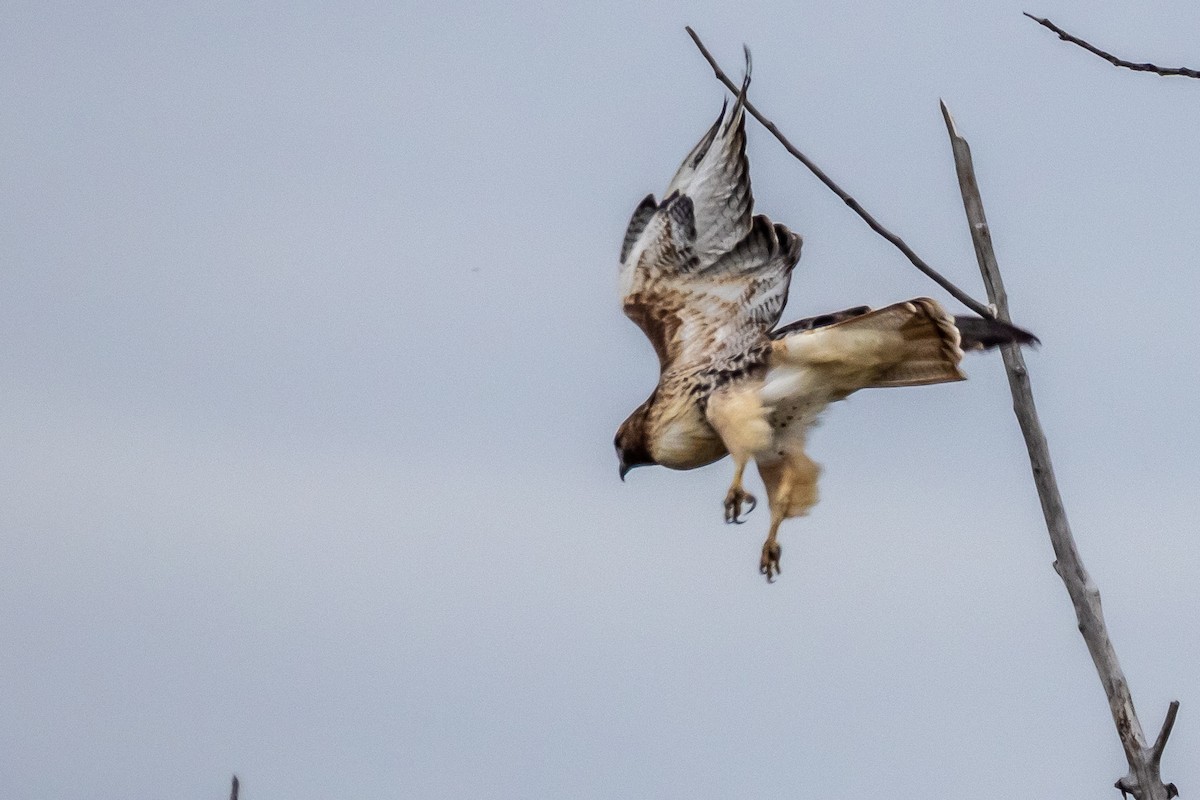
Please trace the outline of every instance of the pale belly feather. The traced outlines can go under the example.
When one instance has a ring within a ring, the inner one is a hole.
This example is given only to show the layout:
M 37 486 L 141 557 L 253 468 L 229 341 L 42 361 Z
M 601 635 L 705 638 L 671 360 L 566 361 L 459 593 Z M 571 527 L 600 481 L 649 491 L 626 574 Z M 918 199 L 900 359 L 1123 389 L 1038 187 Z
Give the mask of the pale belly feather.
M 815 422 L 817 417 L 830 403 L 844 398 L 844 394 L 832 392 L 827 381 L 822 380 L 813 370 L 802 367 L 785 366 L 775 367 L 768 371 L 760 393 L 761 402 L 772 411 L 772 420 L 781 419 L 807 426 Z

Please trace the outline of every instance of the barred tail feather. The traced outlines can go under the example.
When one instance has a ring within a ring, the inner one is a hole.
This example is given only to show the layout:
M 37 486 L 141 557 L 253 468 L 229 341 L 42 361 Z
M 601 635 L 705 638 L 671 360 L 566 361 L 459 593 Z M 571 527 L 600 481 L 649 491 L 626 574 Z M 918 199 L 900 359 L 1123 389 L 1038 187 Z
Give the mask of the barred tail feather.
M 869 387 L 892 387 L 915 386 L 964 380 L 966 376 L 958 367 L 963 354 L 960 335 L 951 317 L 934 301 L 928 298 L 916 299 L 889 307 L 894 314 L 904 318 L 899 328 L 903 344 L 892 365 L 870 383 Z
M 966 376 L 957 368 L 962 356 L 959 335 L 952 318 L 934 300 L 918 298 L 864 313 L 849 313 L 837 322 L 808 329 L 795 330 L 775 339 L 772 348 L 773 366 L 799 368 L 803 372 L 816 374 L 837 400 L 862 388 L 919 385 L 961 380 Z M 767 387 L 777 393 L 787 394 L 793 388 L 778 380 L 779 387 Z M 783 370 L 776 375 L 783 378 Z

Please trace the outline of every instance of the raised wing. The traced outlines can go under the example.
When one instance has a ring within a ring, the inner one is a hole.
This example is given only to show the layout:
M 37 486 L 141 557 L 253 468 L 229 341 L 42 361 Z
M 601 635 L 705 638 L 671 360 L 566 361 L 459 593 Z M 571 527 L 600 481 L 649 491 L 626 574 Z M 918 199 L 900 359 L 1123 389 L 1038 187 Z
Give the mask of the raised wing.
M 673 367 L 691 367 L 742 353 L 765 340 L 769 331 L 777 322 L 787 297 L 790 274 L 800 255 L 801 237 L 762 216 L 751 217 L 753 203 L 745 147 L 745 99 L 750 77 L 748 51 L 747 74 L 732 110 L 724 107 L 716 122 L 692 150 L 670 182 L 664 201 L 657 204 L 653 195 L 645 197 L 634 212 L 622 246 L 621 291 L 624 311 L 646 334 L 656 349 L 663 371 Z
M 714 125 L 684 160 L 669 183 L 665 193 L 668 197 L 677 192 L 691 198 L 695 206 L 697 235 L 695 248 L 701 267 L 709 266 L 734 247 L 749 232 L 753 202 L 746 151 L 745 118 L 745 100 L 751 74 L 750 54 L 746 48 L 746 73 L 734 106 L 727 119 L 725 106 Z

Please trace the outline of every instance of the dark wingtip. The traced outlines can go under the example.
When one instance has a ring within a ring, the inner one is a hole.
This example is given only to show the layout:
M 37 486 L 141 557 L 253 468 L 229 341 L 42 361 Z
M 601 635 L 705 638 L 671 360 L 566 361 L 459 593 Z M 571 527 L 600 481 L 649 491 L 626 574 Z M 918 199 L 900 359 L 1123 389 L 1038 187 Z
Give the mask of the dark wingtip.
M 961 345 L 964 350 L 979 349 L 989 349 L 1005 344 L 1013 344 L 1036 347 L 1041 344 L 1040 339 L 1030 332 L 1013 324 L 997 319 L 988 319 L 972 316 L 957 316 L 954 320 L 962 339 Z
M 752 69 L 752 61 L 750 51 L 748 45 L 743 44 L 746 62 L 743 80 L 738 93 L 735 108 L 739 110 L 744 107 L 751 79 Z
M 746 59 L 746 67 L 744 77 L 735 101 L 733 111 L 725 125 L 724 132 L 727 134 L 736 127 L 740 128 L 744 123 L 744 112 L 748 90 L 751 80 L 752 63 L 748 45 L 743 45 Z M 725 113 L 723 108 L 722 118 Z

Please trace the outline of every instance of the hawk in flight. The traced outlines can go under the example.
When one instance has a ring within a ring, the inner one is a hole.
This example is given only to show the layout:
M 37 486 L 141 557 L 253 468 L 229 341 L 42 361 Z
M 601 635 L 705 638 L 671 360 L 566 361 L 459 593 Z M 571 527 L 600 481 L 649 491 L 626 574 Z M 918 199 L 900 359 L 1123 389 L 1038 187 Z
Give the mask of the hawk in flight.
M 716 122 L 689 153 L 666 188 L 662 202 L 649 195 L 635 209 L 621 249 L 620 287 L 624 312 L 648 336 L 660 361 L 660 378 L 654 391 L 619 427 L 614 441 L 622 480 L 630 469 L 649 464 L 689 470 L 731 455 L 735 472 L 724 502 L 725 522 L 739 523 L 757 502 L 743 487 L 744 468 L 753 457 L 766 488 L 771 523 L 761 552 L 760 571 L 770 582 L 780 570 L 779 526 L 784 519 L 805 515 L 816 503 L 819 468 L 805 453 L 806 434 L 828 405 L 864 388 L 912 386 L 964 380 L 959 364 L 965 351 L 1038 341 L 1030 333 L 998 320 L 952 316 L 931 298 L 919 298 L 877 309 L 861 306 L 776 327 L 787 298 L 791 274 L 801 255 L 801 237 L 763 215 L 754 215 L 745 144 L 745 98 L 751 75 L 748 51 L 746 76 L 731 111 L 726 103 Z

